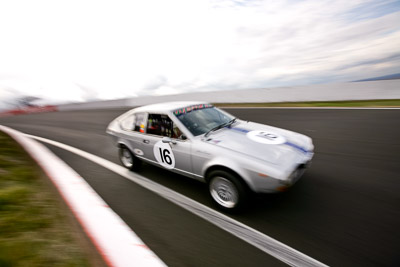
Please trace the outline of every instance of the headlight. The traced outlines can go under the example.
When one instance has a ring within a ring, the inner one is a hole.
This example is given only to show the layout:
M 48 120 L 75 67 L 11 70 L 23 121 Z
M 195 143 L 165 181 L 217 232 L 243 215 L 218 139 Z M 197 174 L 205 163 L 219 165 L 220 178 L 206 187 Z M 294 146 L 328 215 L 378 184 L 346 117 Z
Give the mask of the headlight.
M 293 185 L 303 174 L 306 168 L 306 165 L 302 164 L 303 165 L 299 165 L 289 176 L 286 180 L 284 180 L 280 181 L 280 183 L 288 186 Z

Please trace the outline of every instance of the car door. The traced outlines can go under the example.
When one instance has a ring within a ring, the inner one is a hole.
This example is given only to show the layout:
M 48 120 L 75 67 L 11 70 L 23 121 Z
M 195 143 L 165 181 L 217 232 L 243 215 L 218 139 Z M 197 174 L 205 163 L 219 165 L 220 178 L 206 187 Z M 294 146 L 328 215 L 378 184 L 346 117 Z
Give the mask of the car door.
M 120 123 L 121 128 L 125 131 L 122 132 L 123 136 L 124 142 L 135 155 L 139 157 L 143 157 L 143 142 L 145 117 L 145 113 L 137 113 L 135 114 L 131 114 L 124 118 Z
M 151 162 L 170 170 L 187 176 L 192 176 L 191 151 L 191 144 L 190 140 L 184 139 L 180 130 L 166 114 L 149 113 L 147 118 L 146 133 L 143 144 L 144 157 Z M 168 141 L 164 139 L 168 137 Z

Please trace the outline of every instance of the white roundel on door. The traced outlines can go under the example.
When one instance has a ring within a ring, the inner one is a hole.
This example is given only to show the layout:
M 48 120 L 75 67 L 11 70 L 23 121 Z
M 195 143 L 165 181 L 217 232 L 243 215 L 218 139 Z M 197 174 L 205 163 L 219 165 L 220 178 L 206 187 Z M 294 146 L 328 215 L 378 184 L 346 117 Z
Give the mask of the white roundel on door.
M 159 163 L 164 167 L 168 169 L 173 169 L 175 166 L 175 160 L 173 152 L 169 144 L 167 143 L 163 143 L 162 141 L 158 141 L 154 146 L 153 151 L 155 157 L 158 163 Z
M 286 139 L 282 136 L 272 132 L 268 131 L 251 131 L 247 133 L 247 137 L 252 140 L 259 143 L 268 144 L 282 144 L 286 142 Z

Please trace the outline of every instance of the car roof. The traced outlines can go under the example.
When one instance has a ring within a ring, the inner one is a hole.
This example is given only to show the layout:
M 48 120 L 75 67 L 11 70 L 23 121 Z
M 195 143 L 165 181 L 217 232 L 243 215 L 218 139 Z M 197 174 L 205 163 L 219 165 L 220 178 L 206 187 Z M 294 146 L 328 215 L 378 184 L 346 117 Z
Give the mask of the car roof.
M 207 102 L 195 101 L 181 101 L 177 102 L 169 102 L 154 104 L 144 106 L 140 107 L 134 109 L 135 112 L 167 112 L 172 111 L 190 106 L 202 104 L 208 104 Z

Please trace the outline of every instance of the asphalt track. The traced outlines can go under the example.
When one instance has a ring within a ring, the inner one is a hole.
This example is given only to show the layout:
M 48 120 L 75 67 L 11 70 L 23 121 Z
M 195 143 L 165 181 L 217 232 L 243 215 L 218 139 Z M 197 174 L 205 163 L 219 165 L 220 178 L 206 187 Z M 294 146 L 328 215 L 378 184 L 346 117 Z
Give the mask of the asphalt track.
M 263 123 L 296 131 L 312 137 L 316 148 L 312 166 L 298 183 L 289 191 L 283 194 L 258 196 L 244 213 L 231 217 L 303 253 L 330 266 L 400 266 L 400 174 L 400 110 L 296 109 L 229 109 L 228 111 L 242 119 Z M 170 266 L 285 266 L 283 263 L 147 190 L 97 165 L 74 154 L 49 145 L 50 149 L 79 173 L 164 262 Z M 0 123 L 23 132 L 62 142 L 117 163 L 117 151 L 105 133 L 106 125 L 124 110 L 97 110 L 93 111 L 76 111 L 34 114 L 0 118 Z M 146 164 L 140 174 L 208 206 L 212 206 L 206 185 Z

